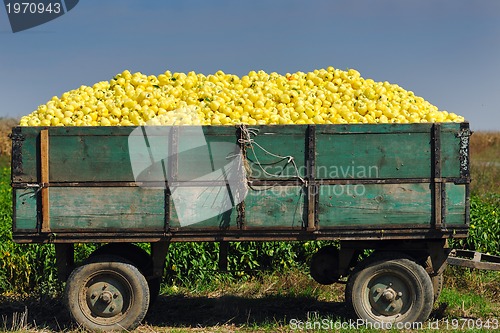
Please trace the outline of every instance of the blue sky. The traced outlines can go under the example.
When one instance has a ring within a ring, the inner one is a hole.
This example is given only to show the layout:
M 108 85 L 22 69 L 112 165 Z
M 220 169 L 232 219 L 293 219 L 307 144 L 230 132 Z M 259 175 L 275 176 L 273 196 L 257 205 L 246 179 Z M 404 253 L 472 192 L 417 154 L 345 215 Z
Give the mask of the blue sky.
M 500 0 L 467 1 L 463 0 L 344 0 L 340 1 L 324 0 L 248 0 L 218 1 L 185 0 L 181 1 L 83 0 L 67 14 L 43 25 L 18 33 L 12 34 L 4 6 L 0 10 L 0 116 L 20 117 L 31 112 L 54 96 L 78 87 L 109 79 L 126 69 L 157 75 L 166 71 L 213 73 L 220 69 L 227 73 L 245 75 L 251 70 L 275 71 L 282 74 L 331 67 L 343 69 L 355 68 L 366 78 L 394 83 L 414 92 L 444 110 L 462 115 L 470 122 L 473 130 L 500 130 Z

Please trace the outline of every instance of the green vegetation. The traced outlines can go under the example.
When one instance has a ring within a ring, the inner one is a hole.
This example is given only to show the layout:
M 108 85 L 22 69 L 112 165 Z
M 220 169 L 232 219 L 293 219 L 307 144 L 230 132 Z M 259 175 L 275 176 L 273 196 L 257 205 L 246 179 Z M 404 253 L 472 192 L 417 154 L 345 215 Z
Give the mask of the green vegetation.
M 218 265 L 220 243 L 175 243 L 171 244 L 167 258 L 167 264 L 164 281 L 167 289 L 172 286 L 181 286 L 190 288 L 191 290 L 202 291 L 207 287 L 211 289 L 216 282 L 236 280 L 241 281 L 247 281 L 254 277 L 259 276 L 263 272 L 283 272 L 289 269 L 296 269 L 307 270 L 306 264 L 310 256 L 320 248 L 321 242 L 244 242 L 240 243 L 229 243 L 227 271 L 220 272 Z
M 457 241 L 453 240 L 450 243 L 451 247 L 473 250 L 494 255 L 500 255 L 500 224 L 499 220 L 500 210 L 500 194 L 494 194 L 492 193 L 488 196 L 473 195 L 471 198 L 471 211 L 470 215 L 471 221 L 469 232 L 469 238 Z
M 10 185 L 10 169 L 6 168 L 1 168 L 0 173 L 1 182 L 0 187 L 0 261 L 2 265 L 0 272 L 0 293 L 11 292 L 22 294 L 32 293 L 47 288 L 52 288 L 55 284 L 56 276 L 56 272 L 54 268 L 55 256 L 52 245 L 19 245 L 12 242 L 12 235 L 11 231 L 12 225 L 12 197 Z

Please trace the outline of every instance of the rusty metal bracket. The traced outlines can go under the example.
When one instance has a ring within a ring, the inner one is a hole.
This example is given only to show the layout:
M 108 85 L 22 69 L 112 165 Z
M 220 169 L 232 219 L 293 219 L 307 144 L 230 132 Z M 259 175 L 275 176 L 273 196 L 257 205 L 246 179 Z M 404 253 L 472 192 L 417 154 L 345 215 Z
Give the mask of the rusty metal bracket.
M 315 184 L 316 170 L 315 162 L 316 160 L 316 127 L 313 125 L 309 125 L 307 135 L 307 153 L 306 157 L 307 177 L 308 183 L 306 184 L 307 202 L 307 222 L 306 231 L 313 231 L 317 229 L 317 205 L 319 194 L 319 187 Z
M 450 252 L 447 262 L 449 265 L 465 267 L 477 269 L 488 270 L 500 271 L 500 256 L 495 256 L 482 253 L 474 251 L 465 250 L 461 250 L 455 249 Z
M 463 182 L 467 182 L 470 181 L 470 151 L 469 147 L 470 141 L 470 137 L 473 132 L 469 128 L 469 123 L 463 123 L 460 127 L 460 131 L 455 136 L 460 139 L 459 153 L 460 163 L 460 176 Z

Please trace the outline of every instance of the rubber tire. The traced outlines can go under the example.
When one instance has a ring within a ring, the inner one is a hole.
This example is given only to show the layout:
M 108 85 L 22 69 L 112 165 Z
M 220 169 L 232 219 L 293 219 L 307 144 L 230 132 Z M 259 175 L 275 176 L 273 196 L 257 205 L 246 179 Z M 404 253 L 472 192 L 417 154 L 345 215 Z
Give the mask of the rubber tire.
M 136 245 L 129 243 L 109 243 L 94 251 L 89 258 L 92 258 L 96 256 L 108 255 L 119 256 L 129 261 L 135 265 L 147 279 L 150 292 L 150 307 L 156 301 L 160 293 L 162 277 L 150 278 L 153 274 L 153 261 L 150 255 L 144 250 Z
M 423 323 L 427 320 L 433 308 L 434 292 L 431 279 L 429 275 L 422 266 L 417 263 L 410 258 L 404 255 L 393 253 L 384 253 L 371 256 L 363 261 L 355 267 L 347 282 L 345 293 L 345 297 L 347 305 L 352 312 L 359 318 L 371 323 L 376 323 L 393 324 L 397 322 Z M 406 286 L 406 291 L 410 293 L 411 301 L 404 304 L 409 307 L 402 313 L 398 313 L 394 315 L 386 315 L 378 313 L 369 303 L 367 299 L 369 295 L 368 285 L 378 277 L 391 274 L 403 281 Z
M 337 281 L 339 277 L 335 269 L 335 265 L 339 263 L 338 262 L 339 252 L 337 248 L 333 246 L 325 246 L 321 248 L 312 256 L 310 266 L 310 274 L 313 279 L 320 284 L 325 285 L 330 285 Z M 331 263 L 331 267 L 328 265 Z
M 146 280 L 142 273 L 130 262 L 120 257 L 114 256 L 95 256 L 85 264 L 74 269 L 68 278 L 65 290 L 65 300 L 70 314 L 73 320 L 88 330 L 95 331 L 124 330 L 131 330 L 137 327 L 145 317 L 148 310 L 150 299 L 149 288 Z M 129 293 L 123 299 L 130 298 L 130 303 L 124 302 L 126 309 L 122 312 L 114 317 L 108 318 L 107 323 L 105 318 L 101 316 L 96 316 L 88 304 L 88 299 L 87 290 L 95 283 L 109 282 L 110 276 L 118 281 L 120 286 L 125 286 Z

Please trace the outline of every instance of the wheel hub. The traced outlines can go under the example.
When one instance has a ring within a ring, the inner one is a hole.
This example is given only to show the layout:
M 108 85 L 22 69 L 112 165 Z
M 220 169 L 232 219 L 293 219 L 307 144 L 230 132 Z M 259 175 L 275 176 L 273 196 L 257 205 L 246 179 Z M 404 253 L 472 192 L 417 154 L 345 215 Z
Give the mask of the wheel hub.
M 89 285 L 87 292 L 87 303 L 89 308 L 94 315 L 107 318 L 115 316 L 122 312 L 124 304 L 123 296 L 119 286 L 118 287 L 105 282 L 97 282 Z
M 378 313 L 386 316 L 390 316 L 395 315 L 401 313 L 406 300 L 404 296 L 404 287 L 399 283 L 394 284 L 390 282 L 379 281 L 370 288 L 369 302 L 373 309 Z

